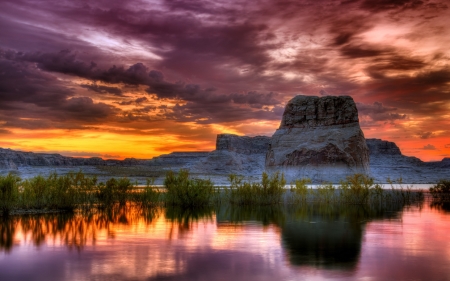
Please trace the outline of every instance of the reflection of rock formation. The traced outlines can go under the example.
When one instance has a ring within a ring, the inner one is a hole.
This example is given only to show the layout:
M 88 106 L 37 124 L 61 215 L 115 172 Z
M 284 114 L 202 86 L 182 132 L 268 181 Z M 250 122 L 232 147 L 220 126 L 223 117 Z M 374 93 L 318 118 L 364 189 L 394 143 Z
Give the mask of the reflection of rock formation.
M 267 154 L 265 165 L 267 170 L 271 171 L 282 170 L 290 179 L 308 177 L 318 180 L 335 181 L 341 179 L 347 175 L 355 173 L 367 173 L 369 169 L 369 158 L 367 146 L 359 124 L 357 108 L 352 98 L 348 96 L 329 96 L 320 98 L 312 96 L 295 96 L 286 106 L 280 126 L 272 138 L 270 148 Z
M 293 210 L 287 218 L 285 224 L 281 226 L 282 232 L 282 242 L 287 252 L 291 264 L 296 265 L 311 265 L 316 267 L 337 268 L 353 268 L 358 264 L 365 224 L 373 220 L 398 217 L 402 208 L 400 205 L 393 206 L 389 209 L 380 209 L 375 206 L 370 205 L 366 206 L 360 205 L 330 205 L 313 205 L 295 210 Z
M 288 221 L 282 228 L 282 242 L 287 252 L 291 264 L 296 265 L 310 265 L 318 267 L 353 267 L 357 264 L 360 252 L 363 233 L 364 225 L 360 223 L 350 223 L 342 220 L 336 221 L 325 220 L 319 216 L 308 218 L 312 221 Z
M 258 222 L 264 225 L 275 224 L 281 229 L 282 244 L 287 253 L 290 263 L 294 265 L 309 265 L 317 267 L 338 268 L 354 268 L 358 262 L 364 230 L 365 223 L 378 219 L 398 217 L 402 208 L 399 204 L 388 209 L 380 209 L 373 206 L 329 204 L 305 204 L 301 206 L 289 206 L 285 208 L 278 206 L 245 207 L 229 206 L 222 206 L 217 212 L 217 217 L 219 228 L 221 224 L 227 225 L 231 223 L 240 224 L 247 222 Z

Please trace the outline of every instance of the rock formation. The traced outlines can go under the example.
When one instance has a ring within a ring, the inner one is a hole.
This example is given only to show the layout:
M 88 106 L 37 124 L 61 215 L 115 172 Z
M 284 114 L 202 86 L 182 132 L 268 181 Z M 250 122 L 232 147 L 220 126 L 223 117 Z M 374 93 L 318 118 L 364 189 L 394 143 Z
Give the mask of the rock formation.
M 248 176 L 260 176 L 264 168 L 264 159 L 269 146 L 270 137 L 262 136 L 251 137 L 245 136 L 239 136 L 231 134 L 218 134 L 216 142 L 216 150 L 211 152 L 206 158 L 202 159 L 192 167 L 191 171 L 198 173 L 202 172 L 214 175 L 224 175 L 226 176 L 232 173 Z
M 265 167 L 268 172 L 280 171 L 284 172 L 288 180 L 305 177 L 311 178 L 315 181 L 335 181 L 343 178 L 347 175 L 357 173 L 369 173 L 369 154 L 363 133 L 360 129 L 357 108 L 352 98 L 348 96 L 328 96 L 324 97 L 304 96 L 299 95 L 290 100 L 286 106 L 279 129 L 275 133 L 272 138 L 265 162 Z

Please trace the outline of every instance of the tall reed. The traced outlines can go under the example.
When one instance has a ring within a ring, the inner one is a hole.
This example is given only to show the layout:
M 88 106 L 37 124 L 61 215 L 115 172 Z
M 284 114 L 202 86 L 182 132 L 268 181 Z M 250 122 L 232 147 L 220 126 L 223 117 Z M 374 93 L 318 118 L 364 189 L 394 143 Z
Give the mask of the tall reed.
M 280 203 L 285 190 L 284 188 L 286 181 L 283 174 L 277 172 L 270 176 L 265 171 L 262 175 L 262 182 L 249 182 L 243 181 L 243 177 L 239 176 L 233 174 L 229 176 L 230 186 L 226 193 L 228 195 L 230 203 L 241 205 L 264 204 L 271 204 Z
M 165 203 L 169 205 L 177 205 L 185 207 L 204 206 L 210 204 L 215 192 L 214 185 L 210 180 L 196 179 L 189 178 L 189 171 L 181 169 L 177 174 L 170 170 L 166 175 L 164 182 L 164 186 L 167 191 L 165 194 Z

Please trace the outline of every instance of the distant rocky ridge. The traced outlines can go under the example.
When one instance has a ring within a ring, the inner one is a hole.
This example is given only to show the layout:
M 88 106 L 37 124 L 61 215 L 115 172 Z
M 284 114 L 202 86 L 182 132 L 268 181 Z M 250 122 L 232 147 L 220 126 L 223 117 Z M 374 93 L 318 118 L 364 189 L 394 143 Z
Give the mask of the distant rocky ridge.
M 386 182 L 386 178 L 388 177 L 392 180 L 402 179 L 404 183 L 434 183 L 440 179 L 450 178 L 450 158 L 445 158 L 441 161 L 425 162 L 416 157 L 406 156 L 402 154 L 398 146 L 393 142 L 386 141 L 379 139 L 367 139 L 366 142 L 370 152 L 370 174 L 377 182 Z
M 309 177 L 316 181 L 324 180 L 334 182 L 348 175 L 356 173 L 369 174 L 369 154 L 363 133 L 359 125 L 358 113 L 355 102 L 348 96 L 332 96 L 320 97 L 299 95 L 290 100 L 286 106 L 279 129 L 275 133 L 272 137 L 265 163 L 266 171 L 283 171 L 289 180 L 305 177 Z
M 219 145 L 215 151 L 209 152 L 175 152 L 159 156 L 152 159 L 138 159 L 130 158 L 123 160 L 103 160 L 99 158 L 81 158 L 67 157 L 56 154 L 46 154 L 16 151 L 8 149 L 0 149 L 0 170 L 6 173 L 10 170 L 18 170 L 22 168 L 45 167 L 60 168 L 65 167 L 77 169 L 93 166 L 127 166 L 131 167 L 140 165 L 146 167 L 150 170 L 158 169 L 164 171 L 168 170 L 189 169 L 193 172 L 198 174 L 226 176 L 231 173 L 255 177 L 260 176 L 264 169 L 265 154 L 261 139 L 269 145 L 270 137 L 242 137 L 235 135 L 223 134 L 218 136 L 218 144 L 227 143 L 227 145 Z M 378 182 L 386 182 L 387 177 L 394 179 L 402 178 L 405 183 L 433 183 L 440 179 L 450 177 L 450 158 L 445 158 L 441 161 L 424 162 L 417 158 L 403 155 L 395 143 L 378 139 L 367 139 L 366 142 L 369 150 L 370 168 L 369 174 Z M 249 153 L 247 149 L 242 150 L 241 143 L 246 143 L 251 146 L 253 140 L 262 145 L 260 150 Z
M 105 165 L 109 164 L 114 165 L 119 163 L 122 161 L 114 160 L 104 160 L 98 157 L 86 158 L 81 158 L 69 157 L 63 156 L 59 154 L 51 154 L 39 153 L 16 151 L 9 149 L 4 149 L 0 148 L 0 169 L 16 169 L 23 166 L 80 166 L 89 165 L 93 166 L 100 165 Z

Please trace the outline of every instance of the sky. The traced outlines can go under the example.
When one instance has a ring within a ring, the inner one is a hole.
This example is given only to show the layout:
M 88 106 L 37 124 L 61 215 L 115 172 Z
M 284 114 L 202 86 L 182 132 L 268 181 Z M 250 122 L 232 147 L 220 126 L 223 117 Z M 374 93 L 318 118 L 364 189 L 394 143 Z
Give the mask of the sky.
M 0 0 L 0 147 L 26 151 L 60 153 L 67 156 L 115 158 L 149 158 L 174 151 L 209 151 L 214 149 L 217 133 L 229 133 L 252 136 L 261 135 L 271 136 L 279 126 L 286 103 L 296 95 L 350 95 L 355 101 L 359 111 L 360 124 L 366 138 L 377 138 L 395 142 L 405 155 L 415 156 L 425 161 L 439 160 L 450 155 L 450 4 L 447 0 L 254 0 L 197 0 L 135 0 L 123 1 L 101 0 Z

